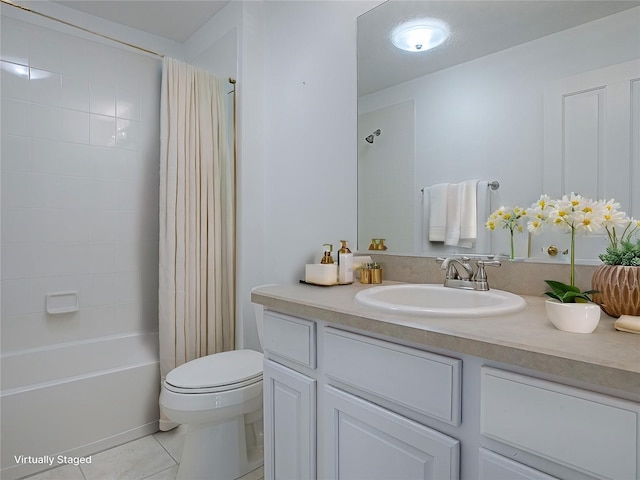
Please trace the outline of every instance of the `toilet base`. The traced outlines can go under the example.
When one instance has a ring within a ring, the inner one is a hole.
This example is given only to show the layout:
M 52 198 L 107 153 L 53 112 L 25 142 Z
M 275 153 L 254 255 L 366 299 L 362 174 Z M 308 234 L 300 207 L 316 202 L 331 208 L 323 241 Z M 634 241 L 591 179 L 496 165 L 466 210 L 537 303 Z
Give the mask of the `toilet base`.
M 189 424 L 187 432 L 182 455 L 176 480 L 234 480 L 261 466 L 263 462 L 263 447 L 261 441 L 261 415 L 257 422 L 254 414 L 242 415 L 220 422 L 205 424 Z M 247 431 L 252 438 L 248 439 Z M 254 430 L 258 430 L 254 436 Z

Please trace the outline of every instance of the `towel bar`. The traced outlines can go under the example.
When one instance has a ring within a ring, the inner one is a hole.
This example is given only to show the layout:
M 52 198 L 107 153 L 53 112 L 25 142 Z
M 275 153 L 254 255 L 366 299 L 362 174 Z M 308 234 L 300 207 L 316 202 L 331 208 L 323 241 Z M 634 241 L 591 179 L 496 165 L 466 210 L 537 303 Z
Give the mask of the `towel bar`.
M 495 190 L 499 189 L 500 186 L 499 181 L 495 180 L 488 183 L 488 187 L 492 188 L 491 189 L 491 190 Z M 421 191 L 423 194 L 426 187 L 423 187 L 421 190 Z

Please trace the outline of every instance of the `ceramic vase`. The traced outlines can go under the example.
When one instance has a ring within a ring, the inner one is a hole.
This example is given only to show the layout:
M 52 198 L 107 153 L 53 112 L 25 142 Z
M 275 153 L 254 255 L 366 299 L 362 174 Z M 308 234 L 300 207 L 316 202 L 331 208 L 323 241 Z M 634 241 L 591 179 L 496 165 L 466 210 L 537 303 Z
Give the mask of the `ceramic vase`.
M 599 323 L 601 311 L 600 306 L 594 303 L 562 303 L 552 299 L 548 299 L 545 303 L 546 314 L 549 319 L 557 329 L 568 332 L 577 333 L 592 333 Z
M 600 265 L 596 270 L 592 278 L 592 288 L 600 293 L 592 295 L 594 302 L 600 305 L 603 311 L 609 315 L 615 317 L 622 315 L 640 316 L 640 267 L 636 266 L 606 265 Z

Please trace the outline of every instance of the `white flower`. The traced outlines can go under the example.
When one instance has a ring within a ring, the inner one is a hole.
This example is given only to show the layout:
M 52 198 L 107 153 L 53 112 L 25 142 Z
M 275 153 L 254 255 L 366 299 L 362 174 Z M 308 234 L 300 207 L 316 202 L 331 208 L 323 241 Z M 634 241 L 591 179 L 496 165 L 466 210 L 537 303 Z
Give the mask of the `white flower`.
M 605 228 L 618 227 L 622 227 L 627 225 L 632 221 L 627 216 L 625 212 L 619 210 L 620 204 L 611 199 L 607 201 L 603 201 L 600 213 L 601 215 L 603 224 Z
M 528 231 L 535 234 L 539 234 L 542 230 L 544 222 L 542 219 L 538 218 L 534 218 L 528 222 L 527 227 Z
M 516 231 L 523 232 L 523 227 L 520 222 L 522 218 L 527 217 L 527 210 L 517 206 L 513 208 L 504 206 L 502 206 L 492 213 L 488 218 L 485 224 L 485 227 L 490 230 L 494 230 L 497 228 L 502 228 L 509 229 L 511 232 Z
M 614 217 L 616 204 L 612 200 L 607 210 L 604 201 L 595 201 L 573 193 L 555 200 L 543 194 L 538 201 L 531 206 L 535 214 L 528 223 L 528 230 L 533 233 L 539 233 L 547 223 L 567 233 L 575 231 L 585 233 L 600 232 L 605 226 L 605 211 L 609 216 L 611 222 L 618 221 L 617 217 Z

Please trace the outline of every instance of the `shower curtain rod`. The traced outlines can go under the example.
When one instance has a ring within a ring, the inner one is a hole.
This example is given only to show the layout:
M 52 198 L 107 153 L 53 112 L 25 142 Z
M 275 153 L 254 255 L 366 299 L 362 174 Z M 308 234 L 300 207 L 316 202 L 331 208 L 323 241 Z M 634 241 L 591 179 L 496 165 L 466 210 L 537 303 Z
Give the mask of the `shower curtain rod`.
M 48 19 L 83 31 L 129 47 L 164 59 L 164 55 L 142 47 L 102 34 L 55 17 L 42 13 L 21 5 L 17 4 L 10 0 L 0 0 L 1 3 L 14 7 L 19 9 Z M 228 82 L 234 85 L 233 93 L 235 93 L 235 86 L 236 80 L 229 77 Z

